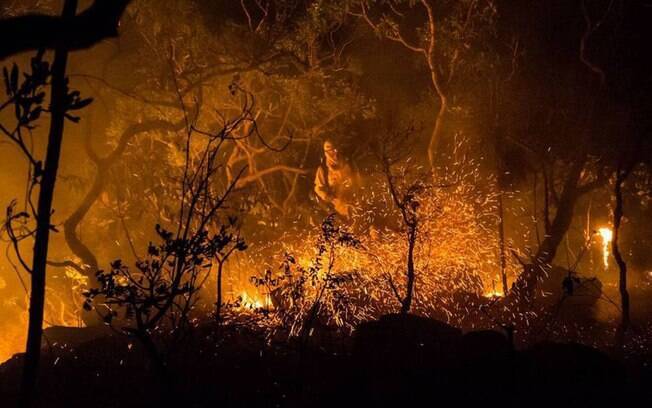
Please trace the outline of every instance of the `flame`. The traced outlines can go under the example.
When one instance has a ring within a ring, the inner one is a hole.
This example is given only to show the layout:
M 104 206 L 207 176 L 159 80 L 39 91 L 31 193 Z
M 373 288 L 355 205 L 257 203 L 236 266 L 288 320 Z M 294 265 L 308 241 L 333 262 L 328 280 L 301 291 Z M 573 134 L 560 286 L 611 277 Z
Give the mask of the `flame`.
M 269 308 L 271 302 L 267 299 L 260 300 L 257 296 L 253 296 L 244 291 L 239 296 L 240 300 L 240 304 L 239 311 L 254 310 L 259 310 L 265 308 Z
M 484 297 L 489 298 L 499 298 L 504 296 L 504 294 L 502 291 L 492 290 L 484 293 L 483 294 Z
M 610 244 L 613 239 L 613 232 L 610 228 L 606 227 L 601 227 L 598 231 L 602 241 L 603 258 L 603 262 L 606 269 L 608 267 L 609 247 Z

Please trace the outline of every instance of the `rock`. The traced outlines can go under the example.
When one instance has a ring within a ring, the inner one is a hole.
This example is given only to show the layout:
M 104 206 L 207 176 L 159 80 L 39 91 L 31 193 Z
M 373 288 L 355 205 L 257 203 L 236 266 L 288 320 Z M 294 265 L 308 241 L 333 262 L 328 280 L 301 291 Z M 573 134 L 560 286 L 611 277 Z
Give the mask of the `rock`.
M 479 331 L 474 331 L 464 334 L 461 343 L 461 356 L 464 360 L 469 362 L 491 360 L 499 360 L 504 358 L 513 352 L 513 348 L 504 334 L 493 330 L 483 330 Z
M 462 336 L 461 331 L 445 323 L 435 320 L 413 315 L 392 314 L 383 316 L 377 321 L 367 322 L 360 325 L 355 332 L 353 353 L 354 357 L 364 360 L 417 367 L 436 364 L 445 363 L 455 356 Z
M 555 343 L 545 342 L 534 346 L 523 353 L 529 368 L 523 375 L 522 382 L 524 389 L 548 398 L 569 403 L 575 403 L 579 406 L 596 406 L 604 403 L 617 401 L 621 398 L 620 394 L 624 392 L 625 382 L 625 370 L 620 364 L 598 350 L 583 345 L 571 343 Z

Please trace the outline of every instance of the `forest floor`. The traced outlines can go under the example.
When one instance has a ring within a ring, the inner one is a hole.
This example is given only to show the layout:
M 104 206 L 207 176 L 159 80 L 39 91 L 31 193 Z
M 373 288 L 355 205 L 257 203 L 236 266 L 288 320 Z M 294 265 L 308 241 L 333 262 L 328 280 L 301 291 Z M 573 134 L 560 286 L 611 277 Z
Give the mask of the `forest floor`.
M 413 315 L 385 315 L 379 319 L 361 324 L 351 337 L 317 329 L 306 341 L 271 341 L 264 331 L 250 324 L 205 325 L 198 328 L 167 358 L 167 376 L 155 370 L 138 343 L 102 328 L 51 328 L 45 331 L 50 343 L 44 348 L 37 400 L 38 407 L 234 407 L 435 406 L 480 404 L 488 406 L 601 406 L 605 404 L 652 403 L 652 369 L 644 352 L 627 359 L 581 344 L 544 341 L 515 350 L 502 332 L 488 330 L 463 331 L 443 322 Z M 14 406 L 23 357 L 19 353 L 0 367 L 0 406 Z

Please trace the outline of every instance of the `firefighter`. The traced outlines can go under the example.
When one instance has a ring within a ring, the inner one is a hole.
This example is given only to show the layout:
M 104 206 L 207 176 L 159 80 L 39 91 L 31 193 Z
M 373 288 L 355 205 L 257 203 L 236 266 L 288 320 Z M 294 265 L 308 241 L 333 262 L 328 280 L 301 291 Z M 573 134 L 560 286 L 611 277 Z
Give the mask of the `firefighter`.
M 323 145 L 323 155 L 321 163 L 316 172 L 314 183 L 314 191 L 320 202 L 326 205 L 331 212 L 333 211 L 344 217 L 349 218 L 352 216 L 355 209 L 354 202 L 356 191 L 360 186 L 361 182 L 359 173 L 353 167 L 343 156 L 331 139 L 326 139 Z

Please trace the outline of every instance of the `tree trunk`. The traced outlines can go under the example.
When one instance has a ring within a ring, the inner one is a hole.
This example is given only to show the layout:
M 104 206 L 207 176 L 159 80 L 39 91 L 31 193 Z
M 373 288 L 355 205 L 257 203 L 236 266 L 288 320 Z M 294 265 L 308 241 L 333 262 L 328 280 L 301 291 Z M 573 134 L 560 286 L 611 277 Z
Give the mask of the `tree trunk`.
M 219 323 L 221 319 L 222 297 L 222 279 L 224 262 L 220 261 L 218 262 L 217 283 L 217 296 L 215 316 L 216 321 Z
M 614 188 L 615 202 L 615 207 L 613 213 L 613 229 L 612 252 L 619 269 L 619 289 L 621 300 L 621 320 L 616 331 L 616 346 L 622 348 L 625 340 L 624 338 L 630 324 L 630 307 L 629 294 L 627 288 L 627 266 L 620 251 L 618 243 L 621 223 L 623 215 L 623 207 L 622 186 L 627 176 L 627 172 L 622 172 L 619 168 Z
M 117 147 L 107 156 L 103 158 L 98 157 L 87 143 L 86 149 L 87 153 L 96 166 L 97 170 L 93 183 L 77 208 L 64 222 L 64 235 L 67 245 L 74 254 L 81 259 L 91 286 L 96 287 L 97 283 L 95 274 L 99 268 L 97 259 L 93 252 L 79 237 L 77 229 L 81 223 L 105 189 L 111 169 L 120 159 L 128 144 L 137 135 L 153 131 L 162 131 L 173 132 L 183 128 L 184 121 L 173 123 L 163 120 L 152 119 L 141 123 L 133 124 L 126 128 L 119 139 Z M 89 324 L 95 322 L 85 322 Z
M 501 278 L 502 281 L 503 295 L 506 296 L 508 292 L 508 286 L 506 270 L 505 236 L 504 223 L 504 219 L 503 192 L 501 191 L 498 198 L 499 226 L 499 251 Z
M 409 247 L 408 245 L 407 264 L 407 272 L 406 295 L 402 303 L 401 312 L 402 314 L 406 314 L 410 312 L 413 296 L 415 276 L 413 255 L 416 239 L 416 227 L 407 227 L 411 229 L 408 235 Z
M 42 338 L 46 277 L 46 267 L 53 198 L 60 156 L 63 134 L 66 108 L 65 103 L 67 96 L 68 89 L 65 76 L 68 54 L 68 50 L 62 47 L 56 49 L 52 69 L 51 104 L 51 119 L 45 163 L 41 181 L 37 207 L 37 223 L 33 255 L 28 332 L 19 406 L 28 408 L 32 403 L 37 380 Z M 66 0 L 63 10 L 63 18 L 74 18 L 77 6 L 77 0 Z
M 438 175 L 437 169 L 440 155 L 441 155 L 442 133 L 444 118 L 448 109 L 446 96 L 442 94 L 439 94 L 440 103 L 440 107 L 437 113 L 433 130 L 429 143 L 427 152 L 429 161 L 433 175 Z
M 546 232 L 546 236 L 539 247 L 533 259 L 533 262 L 525 267 L 523 273 L 519 276 L 512 289 L 518 297 L 526 301 L 532 298 L 538 280 L 544 276 L 547 269 L 549 269 L 555 257 L 558 247 L 572 224 L 575 206 L 581 194 L 578 184 L 586 161 L 586 154 L 583 154 L 574 164 L 565 181 L 563 189 L 557 205 L 557 209 L 553 220 Z
M 154 366 L 156 373 L 156 377 L 159 383 L 161 390 L 160 396 L 166 399 L 170 402 L 175 401 L 176 397 L 174 390 L 175 385 L 165 360 L 161 353 L 149 334 L 141 332 L 136 333 L 136 338 L 141 342 L 147 353 L 150 361 Z

